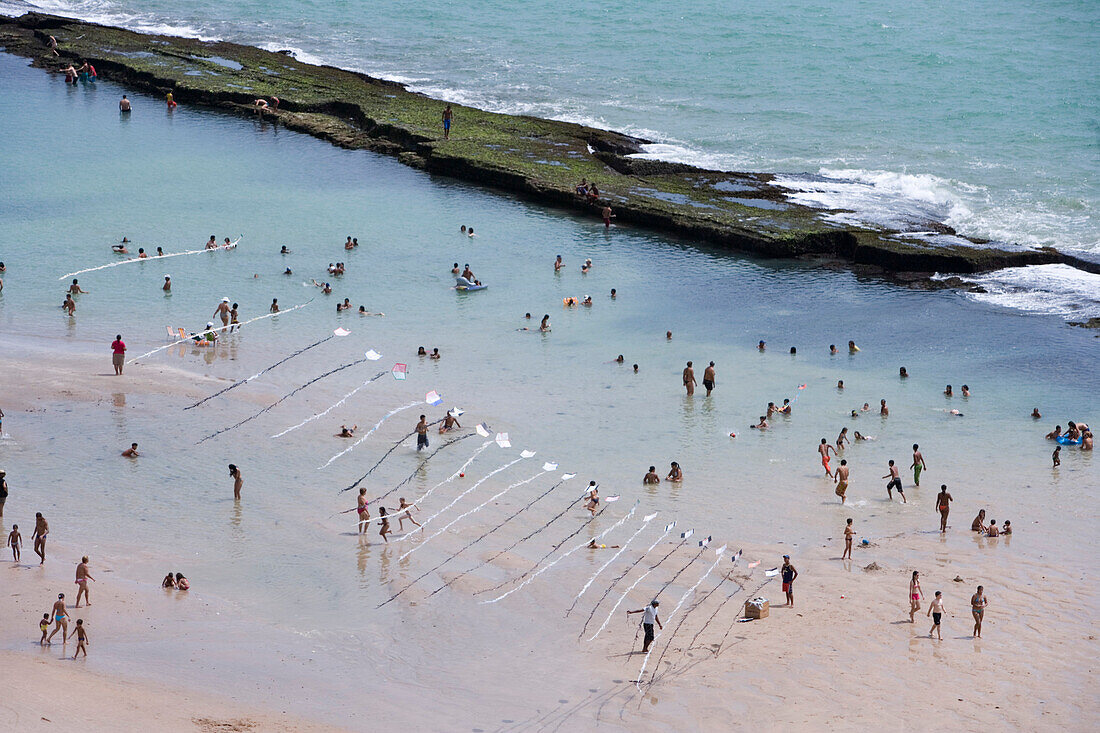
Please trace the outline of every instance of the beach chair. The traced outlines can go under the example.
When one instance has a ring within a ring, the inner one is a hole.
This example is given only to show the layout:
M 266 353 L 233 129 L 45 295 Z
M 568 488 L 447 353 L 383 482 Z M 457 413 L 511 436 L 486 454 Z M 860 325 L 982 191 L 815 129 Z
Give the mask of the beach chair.
M 190 338 L 186 333 L 184 329 L 182 328 L 178 328 L 178 334 L 180 339 L 185 339 L 183 340 Z
M 166 326 L 167 338 L 174 340 L 176 336 L 171 326 Z

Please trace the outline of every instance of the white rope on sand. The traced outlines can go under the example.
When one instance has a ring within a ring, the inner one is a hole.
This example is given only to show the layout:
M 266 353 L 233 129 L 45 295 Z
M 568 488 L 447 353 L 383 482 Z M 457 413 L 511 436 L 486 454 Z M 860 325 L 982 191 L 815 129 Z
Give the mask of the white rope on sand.
M 589 542 L 585 542 L 575 546 L 527 578 L 523 583 L 493 599 L 481 602 L 482 604 L 495 603 L 521 589 L 533 581 L 540 575 L 550 569 L 559 562 L 569 556 L 573 553 L 587 546 Z M 598 541 L 625 522 L 636 512 L 639 503 L 637 500 L 633 507 L 625 516 L 605 530 L 594 539 Z
M 599 575 L 617 559 L 626 549 L 629 544 L 647 527 L 649 522 L 659 514 L 655 512 L 644 517 L 641 525 L 612 557 L 599 568 L 593 574 L 575 597 L 572 604 L 566 613 L 567 617 L 575 607 L 577 603 Z
M 509 491 L 520 486 L 530 483 L 547 472 L 544 470 L 539 472 L 527 479 L 514 483 L 491 497 L 472 509 L 460 515 L 428 537 L 421 543 L 415 546 L 403 554 L 397 559 L 401 560 L 424 546 L 432 539 L 441 534 L 462 519 L 475 513 L 490 503 L 498 499 Z
M 192 342 L 196 337 L 209 332 L 218 332 L 240 327 L 257 321 L 291 312 L 304 307 L 312 303 L 314 298 L 306 302 L 281 311 L 277 313 L 270 313 L 255 317 L 244 322 L 220 327 L 204 329 L 183 339 L 178 340 L 150 351 L 127 361 L 126 364 L 131 364 L 139 360 L 180 344 Z
M 366 433 L 342 451 L 333 456 L 324 464 L 316 470 L 324 469 L 336 460 L 354 449 L 369 437 L 389 418 L 398 413 L 424 403 L 419 400 L 394 409 L 389 412 L 381 419 Z
M 675 607 L 666 619 L 666 623 L 671 622 L 672 619 L 679 610 L 688 596 L 695 592 L 698 587 L 713 571 L 721 561 L 727 547 L 728 546 L 724 545 L 715 551 L 716 557 L 714 562 L 700 577 L 695 584 L 684 593 Z M 643 660 L 643 664 L 638 674 L 636 685 L 640 691 L 640 684 L 650 657 L 658 639 L 663 635 L 663 627 L 655 637 Z
M 231 242 L 229 246 L 223 245 L 219 245 L 215 248 L 194 250 L 160 255 L 148 256 L 143 258 L 137 257 L 108 264 L 76 271 L 60 276 L 58 280 L 63 280 L 72 276 L 115 267 L 136 262 L 147 262 L 157 260 L 161 260 L 174 257 L 204 253 L 235 248 L 237 244 L 244 235 L 240 235 L 237 239 Z
M 447 505 L 423 521 L 421 526 L 407 533 L 400 540 L 405 540 L 417 532 L 422 530 L 436 518 L 448 509 L 452 507 L 465 496 L 477 489 L 480 485 L 493 476 L 503 471 L 524 459 L 523 455 L 495 469 L 479 480 L 472 486 L 468 489 L 462 492 Z M 405 554 L 400 557 L 404 558 Z

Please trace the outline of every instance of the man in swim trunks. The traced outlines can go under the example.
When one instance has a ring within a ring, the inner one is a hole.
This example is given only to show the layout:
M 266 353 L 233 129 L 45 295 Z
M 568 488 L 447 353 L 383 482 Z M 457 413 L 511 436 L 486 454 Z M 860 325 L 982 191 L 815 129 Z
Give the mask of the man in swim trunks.
M 126 346 L 121 338 L 121 334 L 117 334 L 115 340 L 111 343 L 112 355 L 112 362 L 116 376 L 122 376 L 125 358 Z
M 462 427 L 458 421 L 456 416 L 449 411 L 444 418 L 444 422 L 440 425 L 439 432 L 441 434 L 448 432 L 455 427 L 461 428 Z
M 943 484 L 936 500 L 936 508 L 940 515 L 940 533 L 946 533 L 948 517 L 950 509 L 950 503 L 954 498 L 948 493 L 946 484 Z
M 942 640 L 941 624 L 942 616 L 946 612 L 943 603 L 941 591 L 936 591 L 935 596 L 929 607 L 926 617 L 930 615 L 933 619 L 933 625 L 928 634 L 931 639 L 933 630 L 937 633 L 939 640 Z
M 450 129 L 453 118 L 453 113 L 450 104 L 447 104 L 441 116 L 444 132 L 444 139 L 449 140 Z
M 989 603 L 984 595 L 984 586 L 978 586 L 976 592 L 971 598 L 972 612 L 975 622 L 973 633 L 976 638 L 981 638 L 981 629 L 984 618 L 984 611 Z
M 829 464 L 829 451 L 833 451 L 834 455 L 837 452 L 830 446 L 825 438 L 821 438 L 818 450 L 821 457 L 821 462 L 827 474 L 831 478 L 835 477 Z
M 39 511 L 36 515 L 36 522 L 34 531 L 32 535 L 33 545 L 34 552 L 40 556 L 40 564 L 43 564 L 45 560 L 45 549 L 46 537 L 49 532 L 48 522 Z
M 706 390 L 706 396 L 709 397 L 715 385 L 715 365 L 713 361 L 711 361 L 704 371 L 703 380 L 703 384 Z
M 907 503 L 904 494 L 898 468 L 896 467 L 895 462 L 891 459 L 888 463 L 889 470 L 888 474 L 881 477 L 890 479 L 886 486 L 890 498 L 892 501 L 892 489 L 896 489 L 903 500 L 903 503 Z
M 836 473 L 835 478 L 836 486 L 835 492 L 841 499 L 843 505 L 846 500 L 845 495 L 848 487 L 849 475 L 849 468 L 846 460 L 842 459 Z
M 797 578 L 798 573 L 794 566 L 790 563 L 790 555 L 783 555 L 784 562 L 781 569 L 782 589 L 786 596 L 786 607 L 794 607 L 793 586 L 793 581 Z
M 422 414 L 418 423 L 415 428 L 415 432 L 417 433 L 417 450 L 418 452 L 429 446 L 429 443 L 427 435 L 427 429 L 426 416 Z
M 604 206 L 601 211 L 602 219 L 606 230 L 610 227 L 611 220 L 613 217 L 612 208 L 609 206 Z
M 204 248 L 208 250 L 217 248 L 216 238 L 215 235 L 210 235 L 210 237 Z
M 688 396 L 692 396 L 697 383 L 695 378 L 691 360 L 688 361 L 682 375 L 684 385 Z
M 919 487 L 919 480 L 921 473 L 926 467 L 925 462 L 917 444 L 913 444 L 913 462 L 911 466 L 914 474 L 914 484 Z

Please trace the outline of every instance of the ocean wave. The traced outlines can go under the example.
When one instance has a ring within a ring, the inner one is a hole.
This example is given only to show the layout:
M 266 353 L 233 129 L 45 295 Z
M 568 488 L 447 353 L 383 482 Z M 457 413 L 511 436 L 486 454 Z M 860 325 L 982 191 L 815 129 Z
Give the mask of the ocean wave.
M 163 19 L 150 14 L 130 12 L 115 8 L 110 4 L 95 0 L 60 1 L 56 0 L 34 0 L 34 2 L 12 2 L 8 0 L 0 0 L 0 12 L 6 15 L 20 15 L 26 12 L 39 11 L 63 17 L 72 18 L 103 25 L 116 26 L 148 34 L 193 38 L 205 41 L 219 40 L 217 36 L 210 35 L 211 29 L 204 29 L 185 24 L 167 22 Z M 13 10 L 9 13 L 4 10 L 10 5 Z
M 1100 275 L 1089 273 L 1064 264 L 1048 264 L 1005 269 L 979 275 L 957 276 L 965 282 L 982 287 L 987 292 L 967 294 L 975 300 L 1030 313 L 1062 316 L 1067 320 L 1083 320 L 1100 316 Z M 950 275 L 936 274 L 933 279 L 944 279 Z

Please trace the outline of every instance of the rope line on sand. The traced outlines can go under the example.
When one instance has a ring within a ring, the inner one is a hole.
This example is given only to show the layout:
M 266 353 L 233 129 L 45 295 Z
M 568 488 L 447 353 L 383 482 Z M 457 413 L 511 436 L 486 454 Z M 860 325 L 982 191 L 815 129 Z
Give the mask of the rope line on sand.
M 594 616 L 596 611 L 617 584 L 623 580 L 635 566 L 636 566 L 667 536 L 676 525 L 675 520 L 665 526 L 663 533 L 653 542 L 649 548 L 644 552 L 619 575 L 613 580 L 599 600 L 595 604 L 578 637 L 581 638 L 586 631 Z
M 233 389 L 243 385 L 259 377 L 269 371 L 313 348 L 335 338 L 342 329 L 337 329 L 334 333 L 294 352 L 275 363 L 265 368 L 253 375 L 245 379 L 240 380 L 225 388 L 183 409 L 188 410 L 192 409 Z M 346 330 L 342 333 L 346 335 Z
M 585 542 L 570 549 L 551 562 L 544 566 L 517 586 L 493 599 L 480 602 L 484 604 L 495 603 L 518 591 L 535 580 L 540 575 L 549 570 L 562 560 L 579 550 L 587 546 L 589 542 Z M 594 540 L 598 541 L 623 524 L 636 512 L 640 501 L 636 501 L 630 511 L 623 517 L 598 535 Z
M 649 522 L 657 516 L 656 512 L 644 517 L 642 521 L 642 525 L 628 538 L 614 555 L 600 567 L 593 574 L 575 597 L 571 605 L 566 613 L 567 618 L 576 606 L 580 599 L 599 575 L 619 557 L 626 549 L 629 544 L 647 527 Z
M 236 324 L 231 324 L 215 328 L 203 329 L 201 333 L 226 331 L 235 328 L 240 328 L 251 323 L 268 318 L 279 315 L 292 312 L 312 303 L 314 298 L 306 302 L 276 313 L 270 313 L 255 317 L 244 322 Z M 193 334 L 185 338 L 177 340 L 165 345 L 161 346 L 127 361 L 126 364 L 132 364 L 139 360 L 180 344 L 191 342 L 200 334 Z
M 429 537 L 424 542 L 403 555 L 399 559 L 403 558 L 419 547 L 421 547 L 434 537 L 443 532 L 455 523 L 464 517 L 475 512 L 514 488 L 529 483 L 545 473 L 544 470 L 525 480 L 513 484 L 484 502 L 477 507 L 461 515 Z M 385 601 L 375 607 L 380 608 L 389 603 L 411 588 L 424 578 L 433 573 L 457 557 L 466 549 L 474 544 L 476 540 L 469 543 L 459 550 L 453 553 L 441 562 L 423 573 Z
M 387 373 L 381 372 L 365 381 L 328 408 L 307 418 L 299 423 L 271 436 L 272 440 L 278 438 L 326 415 L 334 409 L 340 406 L 357 393 Z M 279 402 L 286 399 L 302 389 L 319 380 L 345 368 L 359 364 L 367 359 L 362 359 L 342 366 L 318 377 L 293 391 L 285 397 L 280 399 Z M 263 412 L 275 406 L 277 402 L 253 416 L 257 416 Z
M 692 533 L 693 532 L 689 530 L 677 545 L 641 575 L 624 591 L 613 606 L 604 622 L 598 630 L 587 640 L 591 641 L 598 637 L 600 633 L 604 630 L 611 620 L 615 612 L 631 591 L 643 580 L 666 560 L 670 557 L 678 550 L 686 544 Z
M 63 280 L 69 277 L 86 273 L 115 267 L 136 262 L 147 262 L 157 260 L 161 260 L 174 257 L 226 250 L 234 248 L 243 236 L 242 234 L 228 245 L 219 245 L 215 248 L 194 250 L 167 254 L 132 258 L 90 268 L 83 269 L 60 276 L 58 280 Z
M 709 568 L 702 574 L 695 584 L 686 591 L 681 597 L 673 610 L 665 620 L 670 621 L 682 606 L 684 602 L 713 571 L 721 561 L 727 546 L 723 545 L 722 547 L 715 551 L 716 556 L 715 560 Z M 645 655 L 642 666 L 638 674 L 636 684 L 639 690 L 641 682 L 649 660 L 657 641 L 663 636 L 663 627 L 657 634 Z

